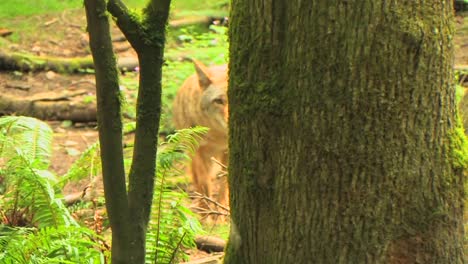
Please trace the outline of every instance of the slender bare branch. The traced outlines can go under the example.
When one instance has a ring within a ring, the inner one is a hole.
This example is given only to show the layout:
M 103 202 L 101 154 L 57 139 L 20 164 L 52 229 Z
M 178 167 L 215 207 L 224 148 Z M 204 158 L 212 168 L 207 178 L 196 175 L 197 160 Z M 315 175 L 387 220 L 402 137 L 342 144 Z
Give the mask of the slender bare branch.
M 191 196 L 190 194 L 190 198 L 202 199 L 208 203 L 213 204 L 217 207 L 222 209 L 228 212 L 230 211 L 230 208 L 221 204 L 207 196 L 197 192 L 194 192 Z M 224 214 L 225 213 L 218 213 L 220 214 Z M 229 215 L 230 214 L 225 214 L 227 215 Z

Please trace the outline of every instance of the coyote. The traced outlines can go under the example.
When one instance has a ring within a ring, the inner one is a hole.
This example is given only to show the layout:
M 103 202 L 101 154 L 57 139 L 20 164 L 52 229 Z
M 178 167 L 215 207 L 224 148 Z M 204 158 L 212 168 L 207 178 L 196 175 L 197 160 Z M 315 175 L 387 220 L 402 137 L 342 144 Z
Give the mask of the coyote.
M 194 186 L 196 191 L 208 197 L 213 198 L 213 194 L 214 186 L 213 182 L 220 171 L 220 166 L 213 161 L 212 157 L 219 161 L 223 164 L 227 164 L 228 157 L 227 154 L 228 146 L 227 142 L 228 130 L 227 124 L 228 120 L 227 85 L 227 65 L 208 67 L 196 60 L 192 60 L 195 67 L 196 73 L 188 78 L 183 84 L 179 90 L 175 99 L 173 109 L 174 123 L 176 128 L 179 129 L 192 127 L 197 125 L 210 128 L 204 136 L 195 154 L 193 155 L 191 168 L 188 169 L 192 176 Z M 216 201 L 225 206 L 228 204 L 228 196 L 227 179 L 219 179 L 220 184 L 218 194 Z

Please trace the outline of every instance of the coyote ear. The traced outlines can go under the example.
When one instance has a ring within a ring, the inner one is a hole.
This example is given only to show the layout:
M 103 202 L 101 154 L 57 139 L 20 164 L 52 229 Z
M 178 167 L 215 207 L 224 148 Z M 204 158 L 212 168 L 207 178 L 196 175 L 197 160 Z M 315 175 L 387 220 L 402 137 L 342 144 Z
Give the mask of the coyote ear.
M 194 64 L 199 82 L 201 88 L 204 89 L 205 89 L 212 83 L 209 70 L 204 64 L 199 61 L 192 59 L 192 60 Z

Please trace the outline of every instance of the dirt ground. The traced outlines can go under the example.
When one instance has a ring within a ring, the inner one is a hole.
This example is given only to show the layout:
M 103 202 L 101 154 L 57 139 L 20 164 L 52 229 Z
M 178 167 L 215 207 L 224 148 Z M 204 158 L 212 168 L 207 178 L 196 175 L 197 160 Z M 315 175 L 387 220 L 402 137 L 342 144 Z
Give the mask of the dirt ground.
M 29 31 L 17 31 L 13 28 L 8 28 L 19 37 L 20 43 L 12 43 L 7 46 L 9 51 L 22 52 L 39 56 L 71 58 L 90 56 L 88 37 L 86 30 L 86 21 L 84 10 L 67 10 L 60 14 L 35 16 L 26 18 L 17 18 L 19 24 L 27 20 L 32 26 L 34 34 Z M 86 91 L 86 93 L 63 100 L 73 100 L 79 102 L 95 97 L 95 85 L 94 74 L 81 74 L 67 75 L 50 71 L 48 72 L 27 73 L 15 72 L 0 72 L 0 93 L 12 95 L 23 98 L 31 97 L 37 94 L 43 94 L 50 93 L 51 96 L 55 94 L 59 95 L 67 91 Z M 54 130 L 53 156 L 51 169 L 60 175 L 65 173 L 73 161 L 77 159 L 82 151 L 97 141 L 96 122 L 81 123 L 63 126 L 61 121 L 48 121 Z M 126 40 L 113 43 L 119 57 L 137 57 Z M 112 32 L 113 39 L 121 39 L 124 37 L 114 25 Z M 8 35 L 5 40 L 8 41 Z

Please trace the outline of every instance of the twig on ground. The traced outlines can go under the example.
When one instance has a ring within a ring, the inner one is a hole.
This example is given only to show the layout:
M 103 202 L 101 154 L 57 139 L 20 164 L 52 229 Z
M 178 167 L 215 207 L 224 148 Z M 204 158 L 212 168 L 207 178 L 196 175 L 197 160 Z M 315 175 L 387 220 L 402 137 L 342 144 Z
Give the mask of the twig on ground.
M 31 85 L 30 85 L 26 83 L 14 82 L 9 82 L 4 86 L 7 88 L 20 89 L 18 90 L 29 91 L 31 89 Z
M 196 260 L 188 262 L 184 262 L 180 264 L 217 264 L 221 263 L 222 259 L 224 255 L 225 254 L 219 254 L 221 255 L 212 256 Z
M 9 29 L 1 28 L 0 28 L 0 36 L 2 37 L 6 37 L 12 34 L 14 32 L 10 30 Z
M 71 83 L 67 88 L 66 86 L 66 89 L 70 89 L 71 87 L 76 86 L 82 84 L 88 84 L 92 86 L 94 89 L 95 85 L 95 82 L 90 80 L 79 80 L 81 81 L 76 81 Z
M 220 162 L 220 161 L 213 157 L 211 157 L 211 160 L 218 164 L 219 165 L 224 169 L 226 170 L 229 168 L 224 164 Z
M 200 193 L 196 192 L 195 192 L 189 197 L 192 198 L 199 199 L 204 201 L 208 207 L 211 207 L 208 205 L 213 205 L 213 204 L 218 208 L 220 208 L 228 212 L 230 211 L 230 208 L 221 204 L 214 200 Z M 224 213 L 208 208 L 211 210 L 204 209 L 210 212 L 210 214 L 214 214 L 223 215 L 229 216 L 229 213 Z
M 85 90 L 76 90 L 76 91 L 69 93 L 66 92 L 58 95 L 54 93 L 45 92 L 47 93 L 39 93 L 35 95 L 31 98 L 31 102 L 44 101 L 57 101 L 68 100 L 73 97 L 89 93 Z
M 227 171 L 228 167 L 224 164 L 217 160 L 216 158 L 212 157 L 211 156 L 211 160 L 216 163 L 222 168 L 220 172 L 217 173 L 216 177 L 217 179 L 225 177 L 228 175 Z
M 66 17 L 67 10 L 66 10 L 64 11 L 63 11 L 61 15 L 61 19 L 65 25 L 66 25 L 73 28 L 82 29 L 83 27 L 82 25 L 78 25 L 76 24 L 70 23 Z
M 59 19 L 55 18 L 53 19 L 48 21 L 43 24 L 46 28 L 47 27 L 59 21 L 57 20 Z

